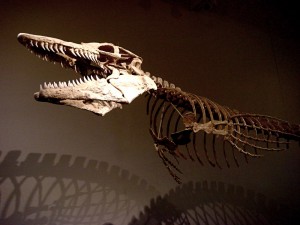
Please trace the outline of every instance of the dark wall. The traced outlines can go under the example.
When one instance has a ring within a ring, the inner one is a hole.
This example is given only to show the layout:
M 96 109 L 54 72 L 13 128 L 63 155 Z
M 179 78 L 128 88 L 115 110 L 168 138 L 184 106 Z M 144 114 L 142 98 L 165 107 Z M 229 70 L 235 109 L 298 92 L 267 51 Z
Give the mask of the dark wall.
M 74 78 L 74 74 L 55 65 L 42 61 L 30 53 L 17 42 L 16 35 L 21 32 L 44 35 L 74 42 L 110 42 L 126 48 L 144 58 L 143 69 L 173 82 L 184 90 L 209 98 L 221 104 L 244 111 L 270 115 L 299 124 L 300 107 L 299 74 L 300 68 L 298 22 L 294 6 L 283 1 L 224 1 L 220 0 L 194 1 L 114 0 L 110 1 L 86 1 L 1 1 L 0 6 L 0 28 L 1 32 L 0 71 L 0 143 L 1 177 L 0 220 L 7 224 L 17 221 L 24 223 L 57 224 L 67 224 L 66 220 L 74 224 L 80 224 L 87 216 L 87 209 L 95 205 L 97 213 L 104 206 L 103 202 L 113 200 L 110 206 L 97 215 L 97 222 L 88 224 L 120 223 L 125 224 L 154 198 L 168 192 L 177 185 L 169 175 L 154 150 L 152 140 L 148 132 L 148 121 L 145 98 L 141 97 L 121 110 L 115 110 L 102 118 L 88 112 L 34 101 L 33 94 L 44 81 L 65 81 Z M 219 169 L 188 162 L 181 162 L 183 182 L 219 182 L 252 190 L 294 209 L 299 208 L 299 148 L 296 144 L 287 151 L 273 154 L 241 164 L 240 168 Z M 78 215 L 73 221 L 65 215 Z M 185 201 L 174 201 L 179 205 Z M 83 201 L 79 194 L 86 196 Z

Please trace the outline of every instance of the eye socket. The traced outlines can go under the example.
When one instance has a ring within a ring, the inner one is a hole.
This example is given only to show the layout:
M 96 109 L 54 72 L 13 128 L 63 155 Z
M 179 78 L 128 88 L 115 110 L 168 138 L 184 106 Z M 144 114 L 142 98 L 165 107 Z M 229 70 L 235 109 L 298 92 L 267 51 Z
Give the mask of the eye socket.
M 114 53 L 114 47 L 110 45 L 101 45 L 98 49 L 102 51 L 113 53 Z

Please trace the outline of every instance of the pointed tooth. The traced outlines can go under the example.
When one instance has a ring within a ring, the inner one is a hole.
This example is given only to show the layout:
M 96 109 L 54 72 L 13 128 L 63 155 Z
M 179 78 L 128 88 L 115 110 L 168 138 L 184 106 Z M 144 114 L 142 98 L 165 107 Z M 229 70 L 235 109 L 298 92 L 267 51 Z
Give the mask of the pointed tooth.
M 58 85 L 54 82 L 53 84 L 54 88 L 58 88 Z
M 40 83 L 40 91 L 44 90 L 43 89 L 43 87 Z
M 76 52 L 79 57 L 83 57 L 82 52 L 82 50 L 80 49 L 76 49 Z
M 49 48 L 49 43 L 45 42 L 45 47 L 50 53 L 51 50 Z
M 81 55 L 81 56 L 85 58 L 85 51 L 81 49 L 79 51 Z
M 91 60 L 91 61 L 95 62 L 94 54 L 90 53 L 89 56 L 89 57 Z
M 91 56 L 90 58 L 90 53 L 86 51 L 84 51 L 85 55 L 86 58 L 92 61 Z
M 59 53 L 60 52 L 58 48 L 58 44 L 54 44 L 53 46 L 55 50 L 56 53 Z
M 80 53 L 82 53 L 81 50 L 82 49 L 76 49 L 75 51 L 78 56 L 82 57 L 82 54 Z
M 81 50 L 81 52 L 84 58 L 89 59 L 87 52 L 83 50 Z
M 96 81 L 94 77 L 92 76 L 90 76 L 91 81 Z
M 91 81 L 90 77 L 88 76 L 87 75 L 87 80 L 90 81 Z
M 73 48 L 71 48 L 69 49 L 74 56 L 77 56 Z
M 77 84 L 75 80 L 72 81 L 73 86 L 76 86 Z
M 78 53 L 78 49 L 74 49 L 75 54 L 76 56 L 80 56 Z
M 58 47 L 61 53 L 64 54 L 65 54 L 64 47 L 65 46 L 59 45 Z
M 43 85 L 45 90 L 46 87 L 47 89 L 47 85 L 45 81 Z
M 52 52 L 56 52 L 55 51 L 53 47 L 53 44 L 50 44 L 49 47 Z
M 30 45 L 33 46 L 34 46 L 33 40 L 30 40 Z
M 63 82 L 64 87 L 68 87 L 67 83 L 65 82 Z
M 98 58 L 97 55 L 93 54 L 93 58 L 95 63 L 99 60 L 96 59 Z
M 78 85 L 82 84 L 81 83 L 80 79 L 78 79 L 77 81 L 76 79 L 77 85 Z
M 85 58 L 91 60 L 92 61 L 91 57 L 89 56 L 92 54 L 88 53 L 90 52 L 84 51 Z
M 44 49 L 42 50 L 47 50 L 45 48 L 45 44 L 46 43 L 42 42 L 40 43 L 42 48 Z
M 68 82 L 68 87 L 72 87 L 72 84 L 70 80 Z

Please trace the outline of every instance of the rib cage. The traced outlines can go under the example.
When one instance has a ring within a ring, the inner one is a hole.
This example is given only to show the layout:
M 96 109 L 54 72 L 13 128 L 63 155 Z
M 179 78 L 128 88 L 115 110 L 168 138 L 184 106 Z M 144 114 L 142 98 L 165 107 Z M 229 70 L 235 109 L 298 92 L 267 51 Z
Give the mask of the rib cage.
M 258 157 L 262 156 L 264 151 L 281 151 L 289 148 L 290 140 L 300 141 L 300 126 L 291 124 L 285 121 L 272 117 L 263 115 L 244 113 L 220 105 L 206 98 L 182 91 L 181 89 L 159 78 L 153 76 L 152 78 L 158 86 L 157 90 L 150 93 L 147 105 L 147 112 L 150 116 L 150 133 L 154 139 L 155 147 L 159 156 L 170 173 L 177 182 L 181 183 L 180 179 L 174 170 L 178 173 L 182 173 L 177 166 L 179 158 L 189 159 L 193 161 L 197 160 L 200 164 L 204 165 L 205 159 L 211 166 L 222 168 L 222 160 L 228 168 L 232 163 L 239 167 L 239 158 L 237 153 L 241 153 L 247 163 L 249 157 Z M 171 160 L 167 155 L 172 156 L 175 160 Z M 185 153 L 182 152 L 182 147 L 186 149 Z

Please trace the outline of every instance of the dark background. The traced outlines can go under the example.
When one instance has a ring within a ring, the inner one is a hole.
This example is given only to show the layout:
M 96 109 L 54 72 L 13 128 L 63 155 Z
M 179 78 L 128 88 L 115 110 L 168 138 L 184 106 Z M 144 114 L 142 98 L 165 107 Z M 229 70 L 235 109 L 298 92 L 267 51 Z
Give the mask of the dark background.
M 143 57 L 143 69 L 172 82 L 184 90 L 209 98 L 221 104 L 244 111 L 270 115 L 299 124 L 300 101 L 299 80 L 300 63 L 299 50 L 299 27 L 297 9 L 290 1 L 227 0 L 187 1 L 126 0 L 96 1 L 1 1 L 0 6 L 0 91 L 0 161 L 7 161 L 7 155 L 16 151 L 11 162 L 1 166 L 1 173 L 4 178 L 15 176 L 36 177 L 43 175 L 57 178 L 58 171 L 51 175 L 51 168 L 41 162 L 49 160 L 45 155 L 52 153 L 51 165 L 56 165 L 63 155 L 73 156 L 67 164 L 71 166 L 76 157 L 83 156 L 87 160 L 106 162 L 108 169 L 114 166 L 134 175 L 154 189 L 150 194 L 141 188 L 140 193 L 136 200 L 142 208 L 151 198 L 164 194 L 177 185 L 169 175 L 154 151 L 152 140 L 148 132 L 148 118 L 146 114 L 146 101 L 143 96 L 121 110 L 115 110 L 104 117 L 99 117 L 86 111 L 33 101 L 33 94 L 44 81 L 65 81 L 73 79 L 76 75 L 55 65 L 42 61 L 30 53 L 16 41 L 17 34 L 21 32 L 44 35 L 74 42 L 110 42 L 123 47 Z M 299 191 L 299 146 L 295 145 L 285 152 L 267 154 L 266 157 L 242 164 L 240 168 L 219 169 L 188 162 L 180 162 L 184 173 L 183 182 L 207 180 L 242 186 L 246 189 L 251 189 L 294 209 L 298 209 L 300 204 Z M 22 214 L 30 202 L 27 198 L 28 193 L 34 193 L 29 183 L 26 187 L 18 184 L 19 198 L 8 200 L 15 183 L 2 180 L 1 186 L 0 219 L 16 217 L 15 211 Z M 39 162 L 39 175 L 32 173 L 36 170 L 28 166 L 24 173 L 14 173 L 15 169 L 33 153 L 37 153 L 39 157 L 33 164 Z M 128 194 L 135 185 L 123 185 L 122 179 L 107 176 L 105 184 L 115 183 L 124 195 Z M 68 179 L 83 179 L 85 172 L 67 173 Z M 128 219 L 142 209 L 138 208 L 133 212 L 129 212 Z M 99 223 L 119 221 L 113 218 Z M 20 184 L 20 178 L 16 178 L 16 183 Z M 83 163 L 80 167 L 84 168 L 88 165 Z M 54 193 L 60 190 L 50 189 Z M 27 220 L 24 215 L 21 220 Z M 47 199 L 51 202 L 50 194 Z

